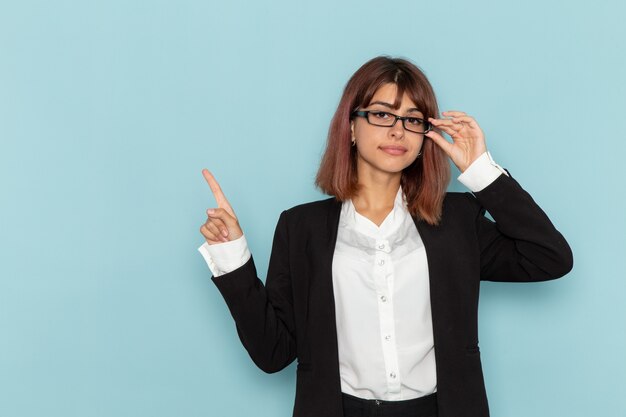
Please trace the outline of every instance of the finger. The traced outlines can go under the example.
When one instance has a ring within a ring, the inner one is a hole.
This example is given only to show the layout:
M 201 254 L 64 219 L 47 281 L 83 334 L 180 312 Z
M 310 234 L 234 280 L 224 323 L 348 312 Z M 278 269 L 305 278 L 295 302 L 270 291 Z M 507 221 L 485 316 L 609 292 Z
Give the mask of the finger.
M 211 235 L 212 240 L 222 241 L 223 240 L 223 236 L 221 234 L 219 230 L 212 222 L 208 221 L 207 221 L 204 226 L 208 231 Z
M 220 219 L 227 227 L 229 229 L 238 227 L 237 219 L 229 213 L 225 209 L 221 208 L 211 209 L 207 210 L 207 214 L 209 218 L 214 219 Z
M 435 118 L 434 123 L 436 126 L 441 128 L 446 127 L 450 128 L 456 131 L 460 131 L 463 127 L 464 126 L 460 123 L 449 119 L 436 119 Z
M 445 111 L 441 113 L 444 114 L 448 116 L 462 116 L 466 115 L 466 113 L 461 111 Z
M 227 240 L 228 235 L 224 235 L 224 225 L 221 220 L 217 219 L 210 219 L 205 222 L 207 229 L 209 229 L 215 236 L 219 236 L 221 240 Z
M 204 224 L 208 231 L 212 233 L 215 240 L 219 240 L 223 242 L 228 242 L 228 239 L 223 235 L 221 230 L 220 229 L 215 223 L 210 220 L 207 220 Z
M 207 222 L 207 223 L 210 222 L 217 227 L 217 228 L 222 236 L 227 237 L 229 233 L 226 225 L 221 219 L 217 218 L 212 218 L 208 215 Z
M 206 224 L 203 224 L 200 229 L 200 231 L 205 238 L 209 244 L 213 244 L 222 243 L 223 241 L 220 236 L 217 236 L 207 228 Z
M 229 214 L 225 209 L 221 208 L 215 208 L 207 210 L 207 213 L 209 220 L 221 220 L 226 227 L 228 232 L 228 240 L 235 240 L 242 236 L 243 232 L 237 219 Z M 217 225 L 220 223 L 214 223 Z
M 453 146 L 454 145 L 449 142 L 445 139 L 445 138 L 435 131 L 430 131 L 424 135 L 432 139 L 437 145 L 443 149 L 445 153 L 449 155 Z
M 433 118 L 431 118 L 428 120 L 438 125 L 452 125 L 459 122 L 456 122 L 457 117 L 453 118 L 439 119 Z
M 475 119 L 470 116 L 463 116 L 459 117 L 455 117 L 451 120 L 461 123 L 467 123 L 470 127 L 475 128 L 477 127 L 477 123 L 476 123 Z
M 452 137 L 456 135 L 457 135 L 458 131 L 454 130 L 452 127 L 446 126 L 438 126 L 438 129 L 441 131 L 446 133 Z
M 212 174 L 207 169 L 203 169 L 202 173 L 204 177 L 211 189 L 218 206 L 218 207 L 226 209 L 234 218 L 234 212 L 228 201 L 225 196 L 220 186 Z

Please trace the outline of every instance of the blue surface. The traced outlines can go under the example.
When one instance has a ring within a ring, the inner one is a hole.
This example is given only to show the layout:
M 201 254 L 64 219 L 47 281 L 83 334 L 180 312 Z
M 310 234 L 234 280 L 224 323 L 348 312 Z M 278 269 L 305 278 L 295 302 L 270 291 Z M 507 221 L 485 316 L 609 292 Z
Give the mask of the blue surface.
M 237 213 L 264 280 L 273 231 L 281 209 L 324 197 L 312 186 L 331 117 L 347 79 L 362 63 L 379 54 L 408 57 L 424 70 L 436 90 L 442 110 L 462 110 L 475 117 L 483 129 L 492 155 L 531 193 L 572 245 L 576 267 L 565 279 L 532 285 L 486 283 L 481 290 L 480 341 L 491 412 L 494 417 L 560 416 L 577 417 L 626 415 L 626 353 L 625 192 L 618 166 L 623 166 L 626 56 L 623 2 L 433 2 L 317 2 L 87 1 L 0 1 L 0 416 L 290 416 L 295 392 L 295 366 L 270 376 L 256 369 L 238 340 L 232 319 L 197 249 L 203 240 L 198 230 L 214 202 L 200 169 L 211 168 Z M 452 190 L 465 190 L 454 180 Z

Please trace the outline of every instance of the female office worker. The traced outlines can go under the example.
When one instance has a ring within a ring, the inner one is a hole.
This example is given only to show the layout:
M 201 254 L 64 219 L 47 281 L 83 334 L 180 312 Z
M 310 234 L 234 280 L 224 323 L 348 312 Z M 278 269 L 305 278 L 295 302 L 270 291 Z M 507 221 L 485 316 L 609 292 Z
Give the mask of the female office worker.
M 207 211 L 208 218 L 200 230 L 206 241 L 199 249 L 213 273 L 212 279 L 223 296 L 234 319 L 240 340 L 257 366 L 268 373 L 277 372 L 298 358 L 296 394 L 293 416 L 395 416 L 483 417 L 489 415 L 478 346 L 477 313 L 480 280 L 505 281 L 540 281 L 563 277 L 572 267 L 572 253 L 566 241 L 526 191 L 487 152 L 484 135 L 475 119 L 461 111 L 446 111 L 440 119 L 435 95 L 425 75 L 408 60 L 377 57 L 364 64 L 348 81 L 329 129 L 327 145 L 315 184 L 332 198 L 295 206 L 281 213 L 276 228 L 265 286 L 259 277 L 234 211 L 210 171 L 202 170 L 219 206 Z M 450 177 L 448 158 L 462 171 L 459 179 L 472 193 L 446 193 Z M 495 222 L 483 216 L 487 209 Z M 443 138 L 444 131 L 453 141 Z

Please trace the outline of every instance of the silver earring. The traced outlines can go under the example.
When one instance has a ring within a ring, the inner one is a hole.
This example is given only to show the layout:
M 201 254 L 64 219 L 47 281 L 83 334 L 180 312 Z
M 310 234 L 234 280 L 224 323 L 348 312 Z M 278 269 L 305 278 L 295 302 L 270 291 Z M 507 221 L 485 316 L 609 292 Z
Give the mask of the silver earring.
M 353 147 L 356 146 L 356 139 L 353 137 L 351 142 Z

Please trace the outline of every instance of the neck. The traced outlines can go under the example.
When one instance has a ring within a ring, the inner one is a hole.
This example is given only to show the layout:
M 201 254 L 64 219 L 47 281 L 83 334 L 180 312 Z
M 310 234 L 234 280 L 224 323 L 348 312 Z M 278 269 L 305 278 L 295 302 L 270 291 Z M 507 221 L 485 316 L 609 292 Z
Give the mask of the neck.
M 392 174 L 379 172 L 374 172 L 370 171 L 359 175 L 358 180 L 360 187 L 358 194 L 352 198 L 352 202 L 357 210 L 378 211 L 388 210 L 394 206 L 394 201 L 400 186 L 401 172 Z

